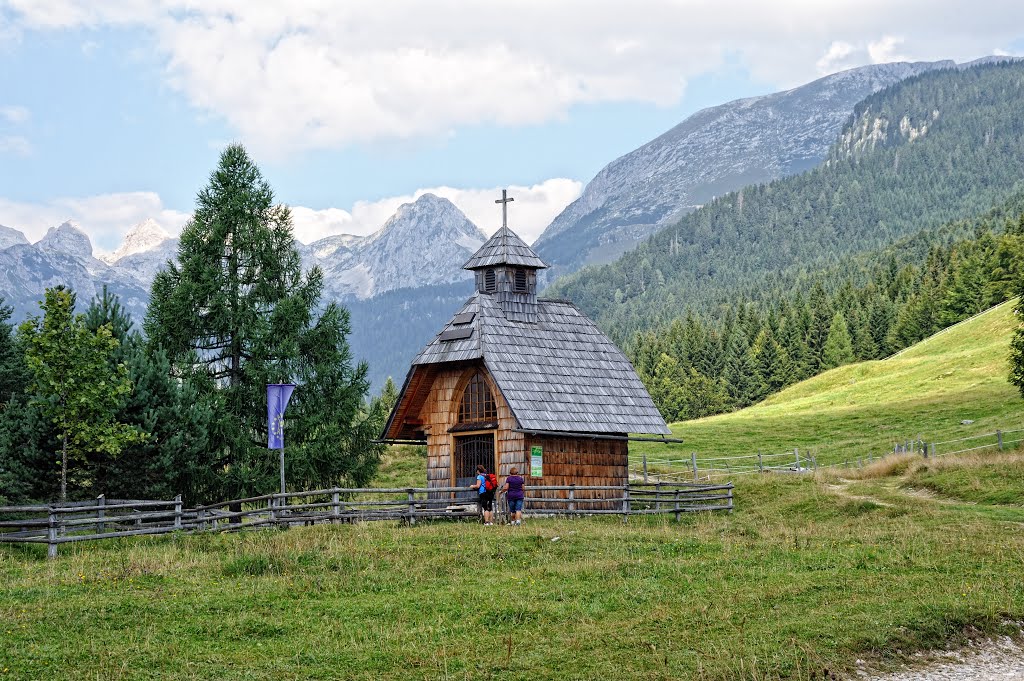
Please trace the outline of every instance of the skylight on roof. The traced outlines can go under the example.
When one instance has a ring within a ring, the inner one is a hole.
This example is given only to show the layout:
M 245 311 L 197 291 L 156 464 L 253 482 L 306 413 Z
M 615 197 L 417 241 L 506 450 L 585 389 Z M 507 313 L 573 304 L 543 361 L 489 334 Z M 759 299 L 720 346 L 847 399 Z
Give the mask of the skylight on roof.
M 471 337 L 473 333 L 473 327 L 463 327 L 461 328 L 449 328 L 440 334 L 439 339 L 442 342 L 448 342 L 458 340 L 466 339 Z

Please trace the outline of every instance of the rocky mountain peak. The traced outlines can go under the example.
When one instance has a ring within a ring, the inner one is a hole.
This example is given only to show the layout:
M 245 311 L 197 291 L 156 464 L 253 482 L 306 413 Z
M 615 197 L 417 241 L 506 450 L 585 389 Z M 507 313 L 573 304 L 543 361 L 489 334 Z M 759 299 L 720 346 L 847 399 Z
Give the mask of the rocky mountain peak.
M 40 250 L 68 255 L 78 258 L 86 259 L 91 258 L 93 251 L 92 245 L 89 238 L 76 222 L 69 220 L 60 225 L 49 229 L 46 234 L 36 245 Z
M 100 259 L 110 264 L 114 263 L 124 257 L 153 250 L 172 238 L 154 219 L 147 219 L 130 228 L 119 247 L 113 253 L 101 255 Z
M 0 251 L 15 245 L 25 244 L 29 244 L 29 242 L 23 233 L 15 229 L 0 225 Z
M 464 213 L 449 200 L 427 192 L 410 203 L 402 204 L 391 218 L 376 232 L 367 239 L 370 243 L 385 238 L 390 244 L 399 239 L 429 240 L 436 239 L 448 239 L 470 248 L 469 244 L 479 240 L 477 247 L 486 240 L 486 235 L 466 217 Z
M 424 194 L 412 202 L 403 204 L 377 232 L 359 241 L 352 241 L 336 249 L 319 262 L 328 279 L 327 290 L 338 298 L 366 298 L 397 289 L 452 283 L 469 277 L 460 266 L 486 239 L 486 235 L 475 225 L 450 200 L 431 194 Z M 326 245 L 316 242 L 316 251 L 327 252 Z

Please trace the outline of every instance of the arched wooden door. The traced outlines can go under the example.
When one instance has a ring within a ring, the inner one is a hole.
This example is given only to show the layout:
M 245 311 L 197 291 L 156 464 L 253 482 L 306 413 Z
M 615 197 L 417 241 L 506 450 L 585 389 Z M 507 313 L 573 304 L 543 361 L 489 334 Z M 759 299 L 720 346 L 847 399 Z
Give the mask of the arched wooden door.
M 498 426 L 496 403 L 487 380 L 482 371 L 476 370 L 464 384 L 459 402 L 456 423 L 452 430 L 453 440 L 452 481 L 455 486 L 471 486 L 475 483 L 477 465 L 483 465 L 488 472 L 495 472 L 496 461 L 495 452 L 495 434 Z M 477 492 L 459 493 L 459 498 L 474 499 Z
M 486 432 L 455 436 L 454 441 L 454 482 L 457 487 L 476 485 L 477 465 L 483 465 L 489 472 L 493 472 L 495 459 L 495 438 L 493 432 Z M 462 498 L 475 499 L 476 492 L 458 494 Z

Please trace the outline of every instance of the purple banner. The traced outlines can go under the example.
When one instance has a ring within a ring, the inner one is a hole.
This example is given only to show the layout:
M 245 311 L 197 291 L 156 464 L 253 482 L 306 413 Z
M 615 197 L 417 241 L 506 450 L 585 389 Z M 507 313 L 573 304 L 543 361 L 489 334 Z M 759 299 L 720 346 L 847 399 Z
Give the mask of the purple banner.
M 292 384 L 267 384 L 268 419 L 268 449 L 284 449 L 283 429 L 285 409 L 296 386 Z

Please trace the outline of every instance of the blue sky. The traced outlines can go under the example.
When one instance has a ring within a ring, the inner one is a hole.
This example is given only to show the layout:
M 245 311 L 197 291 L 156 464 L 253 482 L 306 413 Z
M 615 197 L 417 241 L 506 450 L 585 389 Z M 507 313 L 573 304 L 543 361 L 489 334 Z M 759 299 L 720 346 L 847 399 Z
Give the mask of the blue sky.
M 872 0 L 811 6 L 804 2 L 720 3 L 658 1 L 566 3 L 504 2 L 473 5 L 451 1 L 375 3 L 296 2 L 285 12 L 280 3 L 215 0 L 196 6 L 181 0 L 91 3 L 68 0 L 0 0 L 0 223 L 21 229 L 33 240 L 62 219 L 75 218 L 99 247 L 111 251 L 131 224 L 153 217 L 172 233 L 179 228 L 226 141 L 242 141 L 256 158 L 281 201 L 296 207 L 297 233 L 305 241 L 334 232 L 369 233 L 401 203 L 428 189 L 448 196 L 485 230 L 495 229 L 487 204 L 498 187 L 511 186 L 529 201 L 519 203 L 519 230 L 531 240 L 605 164 L 663 132 L 700 108 L 797 85 L 840 69 L 879 61 L 952 58 L 961 61 L 991 53 L 1020 53 L 1024 11 L 1014 3 L 974 3 L 978 11 L 964 18 L 957 3 L 908 1 L 896 7 Z

